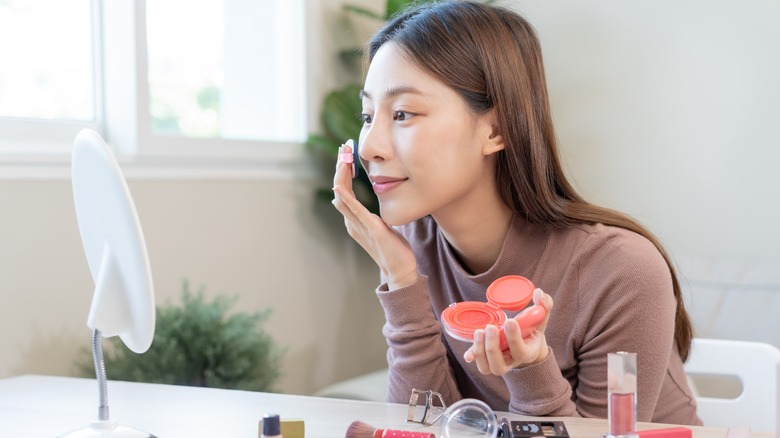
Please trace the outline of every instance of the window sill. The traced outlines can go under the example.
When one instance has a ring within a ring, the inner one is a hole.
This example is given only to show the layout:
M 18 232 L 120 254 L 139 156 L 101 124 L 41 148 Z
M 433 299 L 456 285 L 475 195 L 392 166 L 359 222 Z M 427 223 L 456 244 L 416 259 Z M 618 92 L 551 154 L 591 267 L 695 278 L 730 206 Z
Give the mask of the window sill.
M 303 156 L 292 160 L 274 161 L 255 159 L 222 159 L 187 157 L 148 157 L 125 157 L 119 156 L 117 160 L 127 180 L 278 180 L 287 181 L 301 179 L 307 180 L 315 177 L 314 165 Z M 0 181 L 57 181 L 70 180 L 71 164 L 69 155 L 0 155 Z

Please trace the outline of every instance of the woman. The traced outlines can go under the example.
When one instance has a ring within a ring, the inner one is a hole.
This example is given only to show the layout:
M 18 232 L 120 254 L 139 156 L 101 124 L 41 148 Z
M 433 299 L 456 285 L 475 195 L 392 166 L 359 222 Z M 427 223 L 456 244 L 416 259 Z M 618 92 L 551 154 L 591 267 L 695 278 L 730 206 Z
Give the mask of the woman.
M 521 17 L 508 9 L 471 2 L 447 2 L 419 7 L 394 18 L 371 39 L 367 52 L 369 65 L 362 94 L 364 124 L 358 152 L 380 202 L 381 218 L 368 212 L 353 196 L 350 164 L 339 162 L 334 180 L 334 205 L 344 216 L 348 233 L 370 254 L 381 270 L 382 283 L 376 291 L 386 315 L 390 401 L 407 403 L 412 388 L 439 391 L 448 404 L 466 397 L 480 398 L 496 409 L 536 416 L 607 417 L 607 353 L 617 351 L 638 352 L 638 420 L 682 424 L 700 424 L 683 369 L 693 335 L 673 266 L 656 238 L 625 215 L 587 203 L 573 189 L 562 172 L 550 111 L 539 42 L 532 27 Z M 501 351 L 497 326 L 476 331 L 472 345 L 445 335 L 437 318 L 451 302 L 486 300 L 485 291 L 492 281 L 506 275 L 524 275 L 536 284 L 532 302 L 545 306 L 547 317 L 533 333 L 522 333 L 515 319 L 509 318 L 503 326 L 510 349 Z

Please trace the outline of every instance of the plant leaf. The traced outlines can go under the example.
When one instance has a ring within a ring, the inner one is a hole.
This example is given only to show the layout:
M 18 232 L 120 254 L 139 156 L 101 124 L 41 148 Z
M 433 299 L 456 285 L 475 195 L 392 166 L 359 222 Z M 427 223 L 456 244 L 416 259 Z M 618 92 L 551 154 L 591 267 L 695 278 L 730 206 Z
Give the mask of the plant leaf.
M 355 77 L 360 77 L 363 67 L 363 50 L 360 48 L 352 48 L 348 49 L 343 49 L 338 52 L 338 56 L 340 60 L 350 71 L 355 73 Z
M 340 60 L 350 68 L 357 70 L 361 70 L 360 69 L 362 65 L 363 55 L 363 50 L 360 48 L 341 49 L 338 53 Z
M 370 18 L 374 20 L 380 21 L 384 20 L 382 16 L 372 11 L 365 8 L 353 5 L 344 5 L 343 8 L 347 11 Z
M 385 15 L 384 19 L 389 20 L 402 11 L 408 7 L 412 5 L 418 5 L 437 2 L 442 0 L 387 0 L 386 5 L 385 11 Z
M 407 7 L 412 1 L 406 0 L 387 0 L 386 4 L 385 13 L 385 20 L 389 20 L 394 17 L 397 13 Z
M 351 138 L 357 139 L 361 129 L 362 123 L 358 117 L 362 109 L 362 103 L 359 96 L 360 86 L 356 84 L 351 84 L 340 89 L 332 91 L 326 96 L 323 108 L 323 118 L 324 126 L 328 136 L 341 143 Z
M 204 298 L 204 287 L 192 294 L 186 281 L 183 285 L 181 306 L 176 307 L 169 304 L 156 308 L 156 326 L 153 343 L 149 350 L 143 355 L 133 353 L 116 337 L 109 339 L 104 359 L 109 379 L 183 385 L 270 391 L 281 372 L 281 360 L 286 349 L 278 347 L 269 334 L 263 330 L 262 324 L 268 317 L 270 310 L 252 313 L 242 312 L 228 312 L 238 297 L 218 296 L 208 303 Z M 83 358 L 77 359 L 76 366 L 82 376 L 95 376 L 90 350 L 83 349 Z
M 315 134 L 309 134 L 306 141 L 306 145 L 313 149 L 324 153 L 329 157 L 335 160 L 337 158 L 338 150 L 341 144 L 333 139 L 331 138 Z

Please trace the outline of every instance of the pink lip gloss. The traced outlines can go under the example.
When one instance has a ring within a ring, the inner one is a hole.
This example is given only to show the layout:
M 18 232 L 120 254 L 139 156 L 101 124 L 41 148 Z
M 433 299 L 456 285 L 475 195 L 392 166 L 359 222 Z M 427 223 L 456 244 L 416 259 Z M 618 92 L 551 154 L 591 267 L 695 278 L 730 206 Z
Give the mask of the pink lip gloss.
M 611 438 L 630 437 L 638 437 L 636 430 L 636 402 L 637 376 L 636 353 L 617 352 L 608 354 L 608 411 L 610 431 L 606 436 Z

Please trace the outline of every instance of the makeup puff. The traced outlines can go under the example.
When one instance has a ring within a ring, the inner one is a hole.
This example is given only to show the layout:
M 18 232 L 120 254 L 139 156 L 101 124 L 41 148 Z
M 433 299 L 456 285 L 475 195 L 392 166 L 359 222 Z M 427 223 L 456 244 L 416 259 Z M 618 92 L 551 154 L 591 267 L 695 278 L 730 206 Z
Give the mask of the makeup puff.
M 340 152 L 338 155 L 338 163 L 347 163 L 352 165 L 352 175 L 353 179 L 358 177 L 359 170 L 359 166 L 357 166 L 359 159 L 357 143 L 352 139 L 348 139 L 344 144 L 344 146 L 349 146 L 353 152 L 349 153 Z

